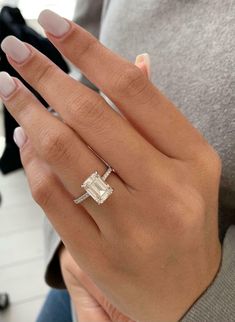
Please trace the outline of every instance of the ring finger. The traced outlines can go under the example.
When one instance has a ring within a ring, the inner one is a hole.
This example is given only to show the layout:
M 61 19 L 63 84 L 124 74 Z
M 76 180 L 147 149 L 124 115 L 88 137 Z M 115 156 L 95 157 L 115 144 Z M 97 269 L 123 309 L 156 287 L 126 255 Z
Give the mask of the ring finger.
M 85 270 L 89 268 L 89 263 L 93 262 L 93 266 L 97 257 L 102 260 L 101 252 L 99 252 L 100 238 L 101 231 L 94 220 L 89 215 L 83 207 L 78 207 L 70 201 L 70 194 L 64 189 L 63 185 L 48 165 L 43 160 L 39 159 L 37 154 L 30 140 L 26 139 L 23 143 L 25 134 L 22 129 L 18 128 L 15 138 L 17 144 L 20 148 L 20 154 L 22 163 L 24 167 L 32 194 L 35 200 L 42 208 L 50 221 L 60 236 L 63 242 L 69 250 L 75 260 L 81 264 Z M 84 267 L 85 263 L 88 267 Z

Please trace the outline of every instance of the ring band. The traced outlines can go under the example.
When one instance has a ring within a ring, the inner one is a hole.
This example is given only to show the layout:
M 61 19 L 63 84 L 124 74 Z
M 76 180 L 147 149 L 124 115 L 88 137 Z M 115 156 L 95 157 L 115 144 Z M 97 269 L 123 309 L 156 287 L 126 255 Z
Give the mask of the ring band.
M 112 194 L 113 190 L 107 182 L 104 182 L 114 169 L 112 169 L 109 165 L 108 168 L 104 174 L 103 176 L 100 176 L 97 171 L 96 171 L 89 176 L 83 183 L 81 187 L 85 189 L 87 191 L 83 195 L 73 200 L 75 204 L 79 204 L 80 203 L 86 199 L 91 196 L 99 205 L 101 204 Z

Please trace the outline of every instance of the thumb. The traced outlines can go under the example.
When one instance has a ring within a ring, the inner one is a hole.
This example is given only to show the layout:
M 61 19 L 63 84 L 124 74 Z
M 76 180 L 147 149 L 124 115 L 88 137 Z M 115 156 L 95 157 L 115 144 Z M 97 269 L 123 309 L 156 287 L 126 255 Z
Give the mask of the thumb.
M 73 296 L 71 296 L 77 316 L 79 320 L 79 322 L 111 322 L 111 320 L 103 308 L 101 304 L 88 292 L 86 288 L 81 285 L 76 285 L 70 291 Z

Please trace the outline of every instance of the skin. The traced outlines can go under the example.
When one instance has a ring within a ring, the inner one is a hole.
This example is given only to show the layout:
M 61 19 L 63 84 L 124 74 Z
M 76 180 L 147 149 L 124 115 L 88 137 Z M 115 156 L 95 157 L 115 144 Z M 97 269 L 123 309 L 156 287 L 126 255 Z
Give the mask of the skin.
M 78 265 L 73 258 L 66 247 L 62 244 L 58 252 L 60 263 L 61 270 L 64 281 L 71 298 L 73 302 L 74 308 L 79 322 L 134 322 L 133 320 L 124 315 L 113 306 L 89 277 Z M 148 78 L 150 76 L 149 71 L 144 61 L 137 62 L 137 59 L 135 63 Z
M 221 171 L 221 160 L 218 154 L 202 135 L 186 118 L 175 105 L 159 91 L 139 68 L 103 46 L 90 34 L 70 21 L 71 28 L 63 37 L 57 38 L 47 33 L 49 39 L 59 51 L 78 67 L 87 78 L 112 100 L 121 111 L 122 116 L 111 109 L 101 96 L 67 75 L 34 48 L 27 43 L 32 55 L 20 65 L 8 57 L 9 62 L 26 81 L 31 84 L 60 115 L 64 122 L 51 115 L 17 78 L 15 92 L 8 97 L 1 97 L 9 111 L 25 131 L 28 139 L 20 150 L 22 160 L 34 199 L 40 205 L 60 236 L 65 246 L 80 269 L 87 274 L 110 304 L 131 320 L 145 322 L 177 322 L 212 282 L 218 271 L 221 259 L 221 247 L 218 236 L 218 194 Z M 115 169 L 107 181 L 114 189 L 113 194 L 100 206 L 90 197 L 80 205 L 75 205 L 72 200 L 85 192 L 79 186 L 95 169 L 101 174 L 107 169 L 98 155 Z
M 81 269 L 70 254 L 66 247 L 62 246 L 60 249 L 59 254 L 61 270 L 65 284 L 73 302 L 74 308 L 79 322 L 134 322 L 133 320 L 123 314 L 115 307 L 108 300 L 97 286 L 87 274 L 83 271 Z

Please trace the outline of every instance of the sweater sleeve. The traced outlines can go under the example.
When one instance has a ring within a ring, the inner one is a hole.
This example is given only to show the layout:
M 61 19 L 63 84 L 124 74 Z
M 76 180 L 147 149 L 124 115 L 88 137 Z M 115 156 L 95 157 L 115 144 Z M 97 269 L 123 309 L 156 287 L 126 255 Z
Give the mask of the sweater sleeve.
M 220 268 L 214 280 L 209 286 L 185 314 L 179 322 L 234 322 L 235 320 L 235 226 L 230 226 L 226 233 L 223 243 L 222 252 L 222 258 Z
M 62 244 L 60 238 L 48 220 L 45 217 L 43 231 L 44 229 L 44 243 L 46 267 L 45 272 L 45 279 L 48 285 L 55 288 L 65 288 L 65 286 L 61 272 L 59 263 L 58 252 L 59 248 Z M 77 23 L 98 38 L 100 29 L 100 25 L 102 12 L 103 0 L 77 0 L 73 21 Z M 96 87 L 90 82 L 76 69 L 75 77 L 81 82 L 94 90 L 98 91 Z

